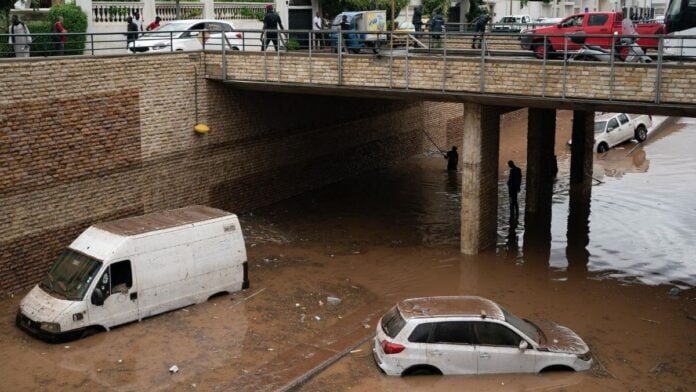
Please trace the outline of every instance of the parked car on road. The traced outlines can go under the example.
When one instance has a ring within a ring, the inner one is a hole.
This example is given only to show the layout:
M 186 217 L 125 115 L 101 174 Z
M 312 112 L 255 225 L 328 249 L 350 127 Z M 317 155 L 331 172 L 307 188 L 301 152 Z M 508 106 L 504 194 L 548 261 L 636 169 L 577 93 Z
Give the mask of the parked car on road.
M 652 118 L 648 115 L 642 115 L 622 113 L 606 113 L 599 116 L 595 119 L 595 138 L 594 151 L 601 153 L 608 151 L 608 149 L 631 139 L 635 139 L 639 142 L 643 142 L 647 139 L 648 129 L 652 127 Z
M 504 16 L 499 19 L 496 23 L 492 24 L 491 30 L 494 32 L 504 32 L 508 33 L 519 32 L 526 29 L 531 21 L 531 17 L 528 15 L 514 15 L 510 16 Z
M 242 34 L 234 31 L 234 25 L 230 22 L 218 20 L 178 20 L 166 24 L 153 31 L 143 33 L 129 48 L 130 53 L 146 53 L 176 51 L 193 51 L 205 49 L 221 50 L 222 33 L 224 33 L 229 43 L 225 49 L 238 50 L 243 48 Z
M 456 296 L 452 297 L 428 297 L 403 300 L 387 312 L 378 323 L 373 344 L 373 356 L 380 369 L 389 375 L 513 373 L 534 373 L 547 370 L 570 370 L 581 371 L 589 369 L 593 362 L 589 348 L 579 336 L 569 329 L 549 321 L 531 321 L 515 316 L 491 300 L 474 296 Z
M 543 58 L 549 53 L 556 51 L 562 51 L 566 48 L 571 51 L 580 50 L 581 44 L 565 40 L 563 34 L 571 34 L 581 31 L 587 34 L 587 45 L 598 46 L 605 49 L 611 47 L 612 34 L 623 35 L 622 23 L 623 17 L 622 12 L 592 12 L 569 16 L 557 24 L 527 30 L 521 36 L 521 45 L 522 49 L 532 50 L 537 58 Z M 661 24 L 641 24 L 634 27 L 639 35 L 660 35 L 665 33 L 665 27 Z M 658 38 L 639 38 L 637 42 L 645 52 L 649 49 L 657 48 Z M 544 46 L 544 37 L 546 37 L 546 46 Z

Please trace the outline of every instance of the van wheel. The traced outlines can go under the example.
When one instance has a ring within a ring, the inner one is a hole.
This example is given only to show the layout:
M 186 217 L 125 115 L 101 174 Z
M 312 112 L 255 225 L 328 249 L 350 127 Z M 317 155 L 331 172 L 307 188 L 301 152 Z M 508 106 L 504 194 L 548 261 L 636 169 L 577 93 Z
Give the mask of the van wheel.
M 428 375 L 442 375 L 441 371 L 435 367 L 430 365 L 417 365 L 409 368 L 405 370 L 402 374 L 402 376 L 407 376 Z
M 602 143 L 598 145 L 597 152 L 600 153 L 604 153 L 608 151 L 608 146 L 606 143 Z
M 647 130 L 644 125 L 640 125 L 636 130 L 635 133 L 635 137 L 638 142 L 644 142 L 647 138 Z

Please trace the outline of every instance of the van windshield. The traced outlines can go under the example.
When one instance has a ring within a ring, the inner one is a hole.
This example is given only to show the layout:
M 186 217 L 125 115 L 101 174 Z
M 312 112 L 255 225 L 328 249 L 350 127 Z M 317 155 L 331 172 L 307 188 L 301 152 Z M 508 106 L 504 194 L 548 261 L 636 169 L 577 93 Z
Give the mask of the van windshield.
M 89 286 L 100 267 L 102 263 L 98 260 L 70 249 L 66 249 L 55 262 L 48 273 L 40 283 L 40 287 L 47 292 L 61 298 L 77 301 L 82 300 Z

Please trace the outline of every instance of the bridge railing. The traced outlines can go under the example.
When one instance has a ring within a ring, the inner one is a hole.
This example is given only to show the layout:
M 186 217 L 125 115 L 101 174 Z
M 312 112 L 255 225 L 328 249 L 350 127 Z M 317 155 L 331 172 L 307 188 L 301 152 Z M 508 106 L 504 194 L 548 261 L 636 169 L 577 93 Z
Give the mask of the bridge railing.
M 648 102 L 678 102 L 696 105 L 696 36 L 648 36 L 586 35 L 585 42 L 598 44 L 605 49 L 583 47 L 572 40 L 570 35 L 547 35 L 530 37 L 526 34 L 454 32 L 426 32 L 398 31 L 394 32 L 285 30 L 281 31 L 239 30 L 225 33 L 224 39 L 219 32 L 206 30 L 184 31 L 168 31 L 153 32 L 87 33 L 66 33 L 66 45 L 60 45 L 60 36 L 48 33 L 30 34 L 31 42 L 21 35 L 0 34 L 0 57 L 29 57 L 63 55 L 138 54 L 190 51 L 224 52 L 219 61 L 221 78 L 225 80 L 250 80 L 277 83 L 295 83 L 384 87 L 398 89 L 425 89 L 446 92 L 506 93 L 568 98 L 575 97 Z M 647 55 L 630 54 L 630 45 L 622 42 L 635 40 L 648 50 Z M 302 71 L 303 78 L 287 76 L 298 70 Z M 244 74 L 245 64 L 253 64 L 252 69 Z M 578 85 L 582 82 L 593 83 L 590 87 Z M 507 79 L 506 85 L 498 82 Z
M 588 46 L 577 43 L 578 37 L 569 34 L 536 36 L 531 40 L 523 34 L 490 33 L 480 34 L 461 32 L 433 33 L 354 31 L 318 31 L 300 30 L 269 32 L 246 30 L 244 34 L 256 34 L 262 38 L 244 49 L 248 52 L 263 50 L 256 54 L 225 50 L 220 61 L 222 80 L 259 81 L 274 83 L 297 83 L 390 88 L 435 90 L 445 92 L 471 92 L 485 94 L 515 94 L 565 98 L 591 98 L 611 101 L 674 102 L 696 105 L 696 89 L 687 87 L 696 84 L 696 36 L 669 37 L 661 35 L 623 36 L 606 34 L 584 36 L 585 42 L 596 45 Z M 516 42 L 518 49 L 497 49 L 491 44 L 502 41 Z M 333 65 L 327 66 L 327 58 L 333 58 Z M 461 69 L 466 69 L 467 75 L 461 75 Z M 635 46 L 647 49 L 647 54 Z M 270 51 L 277 45 L 280 50 Z

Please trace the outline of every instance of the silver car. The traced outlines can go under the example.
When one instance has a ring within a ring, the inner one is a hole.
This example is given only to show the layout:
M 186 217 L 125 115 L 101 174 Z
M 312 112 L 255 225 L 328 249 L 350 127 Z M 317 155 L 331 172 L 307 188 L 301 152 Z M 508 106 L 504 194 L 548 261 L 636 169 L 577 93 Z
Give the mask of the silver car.
M 221 50 L 222 33 L 226 36 L 226 50 L 240 50 L 243 46 L 243 35 L 239 32 L 234 32 L 234 25 L 230 22 L 218 20 L 178 20 L 166 24 L 153 31 L 143 33 L 128 49 L 132 53 L 154 53 L 176 51 L 195 51 L 204 49 Z
M 408 299 L 400 302 L 386 313 L 378 324 L 373 346 L 373 356 L 378 366 L 389 375 L 438 374 L 532 373 L 548 370 L 568 370 L 581 371 L 588 370 L 593 363 L 589 347 L 579 336 L 569 329 L 549 321 L 531 321 L 522 319 L 510 313 L 491 300 L 474 296 L 457 296 L 453 297 L 432 297 Z

